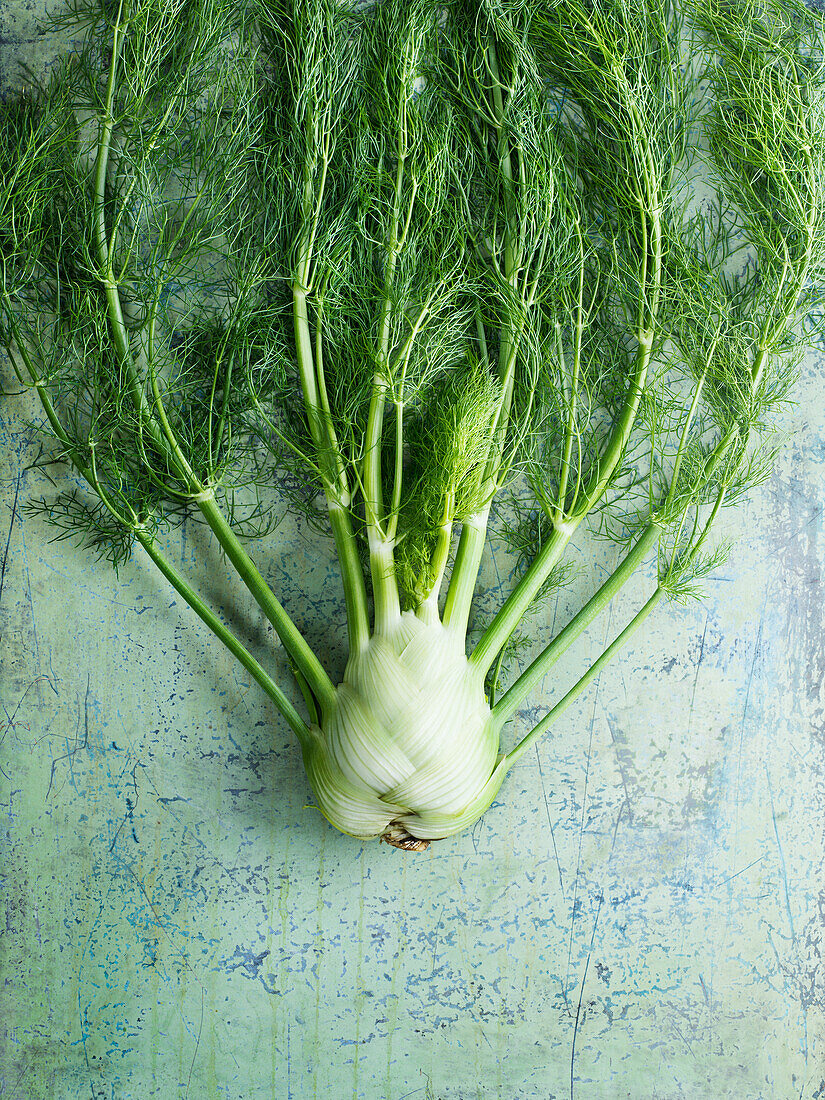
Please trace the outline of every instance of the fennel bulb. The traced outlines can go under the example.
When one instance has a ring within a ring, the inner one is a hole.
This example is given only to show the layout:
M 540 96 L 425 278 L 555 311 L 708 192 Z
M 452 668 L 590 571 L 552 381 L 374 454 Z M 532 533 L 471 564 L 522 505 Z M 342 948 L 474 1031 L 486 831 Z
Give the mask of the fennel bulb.
M 503 769 L 496 771 L 499 733 L 485 697 L 483 679 L 475 674 L 464 653 L 463 639 L 451 635 L 438 620 L 424 624 L 411 610 L 401 614 L 389 633 L 373 634 L 363 651 L 350 656 L 343 679 L 336 692 L 336 703 L 319 739 L 318 760 L 311 750 L 305 754 L 308 774 L 323 814 L 341 831 L 358 835 L 384 835 L 392 824 L 420 840 L 448 836 L 473 823 L 490 806 L 503 778 Z M 351 786 L 348 799 L 338 796 L 345 782 Z M 330 784 L 332 797 L 328 799 L 321 773 Z M 403 838 L 403 833 L 395 827 L 390 835 Z

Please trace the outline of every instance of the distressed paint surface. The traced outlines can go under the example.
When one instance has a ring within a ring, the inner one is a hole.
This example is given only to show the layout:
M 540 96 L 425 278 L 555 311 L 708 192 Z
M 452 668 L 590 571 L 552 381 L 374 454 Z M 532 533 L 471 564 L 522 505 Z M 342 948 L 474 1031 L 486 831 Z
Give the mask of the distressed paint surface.
M 27 421 L 37 410 L 20 397 L 3 398 L 0 429 L 0 1095 L 8 1100 L 164 1100 L 354 1098 L 365 1100 L 717 1100 L 825 1100 L 825 610 L 825 382 L 820 358 L 809 358 L 787 427 L 795 432 L 772 479 L 730 523 L 737 549 L 701 606 L 661 609 L 627 650 L 507 779 L 498 801 L 472 831 L 415 856 L 341 837 L 312 808 L 296 745 L 261 693 L 139 555 L 116 577 L 67 543 L 49 543 L 50 531 L 22 506 L 56 489 L 30 464 L 40 443 Z M 257 561 L 337 672 L 343 663 L 344 622 L 337 577 L 317 539 L 285 523 Z M 168 547 L 173 557 L 195 569 L 268 666 L 287 671 L 266 624 L 235 585 L 226 590 L 222 563 L 201 528 L 189 527 Z M 636 607 L 642 584 L 583 637 L 530 707 L 538 715 Z M 35 40 L 29 4 L 0 4 L 0 78 L 9 83 L 16 55 L 42 62 L 49 47 Z M 579 541 L 577 581 L 537 630 L 538 646 L 610 563 L 609 548 Z M 495 544 L 482 576 L 480 608 L 491 607 L 513 564 Z

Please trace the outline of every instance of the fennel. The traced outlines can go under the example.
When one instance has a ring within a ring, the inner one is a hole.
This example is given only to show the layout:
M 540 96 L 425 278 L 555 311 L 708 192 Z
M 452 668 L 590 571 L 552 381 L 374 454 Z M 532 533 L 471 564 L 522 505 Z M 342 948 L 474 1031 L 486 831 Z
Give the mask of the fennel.
M 366 7 L 332 0 L 80 0 L 63 21 L 86 39 L 46 83 L 2 107 L 0 335 L 20 384 L 37 389 L 57 460 L 70 463 L 88 486 L 43 505 L 47 520 L 119 566 L 137 545 L 262 687 L 296 735 L 319 810 L 341 831 L 415 849 L 468 827 L 490 806 L 510 768 L 585 688 L 661 601 L 693 598 L 725 552 L 710 539 L 716 517 L 768 474 L 773 423 L 812 331 L 811 315 L 825 266 L 823 21 L 797 0 L 556 0 L 545 2 L 382 0 Z M 272 534 L 282 500 L 333 536 L 347 610 L 349 662 L 337 686 L 255 565 L 249 543 Z M 205 523 L 285 646 L 303 701 L 301 710 L 162 551 L 160 533 L 192 516 Z M 584 521 L 619 546 L 614 573 L 538 656 L 499 692 L 497 683 L 519 623 L 564 576 L 564 552 Z M 520 742 L 501 752 L 501 732 L 540 680 L 646 559 L 656 556 L 657 580 L 646 602 L 588 670 Z M 467 638 L 480 562 L 490 530 L 508 533 L 524 558 L 523 573 L 468 654 Z

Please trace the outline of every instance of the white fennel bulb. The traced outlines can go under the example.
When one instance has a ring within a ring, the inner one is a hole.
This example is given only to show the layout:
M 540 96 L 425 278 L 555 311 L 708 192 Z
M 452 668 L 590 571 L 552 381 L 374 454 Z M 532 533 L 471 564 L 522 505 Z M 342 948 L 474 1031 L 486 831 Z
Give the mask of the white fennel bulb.
M 341 831 L 357 836 L 384 835 L 402 841 L 405 833 L 422 840 L 440 837 L 462 830 L 478 818 L 491 803 L 504 775 L 498 759 L 499 732 L 484 694 L 483 680 L 467 661 L 462 638 L 450 632 L 438 620 L 427 623 L 410 611 L 402 613 L 387 632 L 374 634 L 361 651 L 351 656 L 336 694 L 335 708 L 305 755 L 310 781 L 322 812 Z

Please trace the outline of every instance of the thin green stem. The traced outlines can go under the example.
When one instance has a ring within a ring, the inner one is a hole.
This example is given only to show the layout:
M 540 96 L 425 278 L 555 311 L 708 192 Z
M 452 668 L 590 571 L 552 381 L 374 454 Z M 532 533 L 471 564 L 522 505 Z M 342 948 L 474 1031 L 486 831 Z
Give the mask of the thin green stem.
M 392 292 L 399 249 L 399 232 L 400 204 L 405 164 L 403 141 L 404 112 L 400 109 L 398 141 L 399 145 L 389 231 L 385 244 L 386 257 L 384 273 L 384 284 L 379 317 L 377 354 L 378 366 L 374 376 L 368 417 L 364 463 L 364 486 L 368 528 L 383 543 L 382 525 L 384 521 L 382 479 L 382 442 L 384 413 L 388 380 L 386 376 L 389 366 L 389 349 L 392 303 Z
M 669 488 L 664 503 L 664 511 L 667 509 L 673 498 L 676 488 L 680 470 L 687 447 L 690 432 L 702 392 L 712 356 L 718 337 L 714 340 L 708 356 L 708 362 L 698 380 L 693 397 L 682 431 L 671 475 Z
M 648 330 L 638 334 L 638 348 L 633 379 L 623 407 L 612 429 L 606 445 L 590 478 L 582 490 L 582 502 L 574 511 L 571 520 L 580 521 L 601 498 L 623 454 L 636 418 L 644 387 L 649 365 L 654 333 Z
M 403 396 L 407 373 L 414 345 L 431 310 L 434 298 L 443 285 L 443 279 L 430 294 L 420 310 L 402 347 L 394 357 L 392 369 L 397 376 L 396 389 L 397 397 L 393 400 L 396 413 L 395 428 L 395 445 L 393 483 L 390 511 L 387 517 L 385 536 L 387 542 L 394 542 L 396 536 L 402 496 L 404 451 L 404 413 L 405 405 Z
M 311 268 L 313 257 L 313 250 L 318 228 L 329 167 L 330 139 L 329 131 L 325 131 L 323 147 L 321 178 L 316 189 L 314 207 L 310 228 L 301 251 L 302 255 L 302 264 L 300 275 L 302 288 L 307 292 L 312 288 L 312 277 Z M 305 186 L 305 206 L 312 189 L 312 175 L 308 170 Z
M 567 520 L 556 523 L 550 536 L 514 590 L 504 603 L 482 636 L 469 660 L 484 677 L 500 649 L 508 640 L 552 570 L 558 562 L 578 526 L 604 493 L 627 444 L 638 410 L 649 362 L 652 343 L 652 333 L 646 332 L 640 335 L 634 378 L 620 415 L 613 427 L 609 439 L 593 473 L 582 491 L 582 501 Z
M 349 651 L 351 655 L 363 651 L 369 639 L 369 624 L 363 571 L 349 512 L 340 504 L 333 500 L 328 500 L 328 513 L 340 567 L 346 608 Z
M 375 612 L 375 631 L 386 631 L 400 614 L 400 598 L 395 570 L 393 533 L 384 510 L 382 479 L 382 450 L 384 415 L 389 379 L 389 348 L 391 329 L 392 293 L 398 256 L 401 246 L 401 198 L 405 166 L 407 137 L 406 106 L 402 97 L 397 123 L 397 160 L 389 228 L 384 244 L 385 253 L 384 284 L 379 315 L 377 356 L 367 420 L 362 478 L 371 575 Z M 394 483 L 398 481 L 399 471 L 396 467 Z
M 23 385 L 29 385 L 35 389 L 51 428 L 57 438 L 64 447 L 73 466 L 90 485 L 94 484 L 93 471 L 76 456 L 76 449 L 58 416 L 48 391 L 48 386 L 37 369 L 17 330 L 16 325 L 11 322 L 11 333 L 15 342 L 14 348 L 11 344 L 4 344 L 9 358 L 16 375 Z M 17 355 L 21 359 L 28 375 L 28 382 L 24 379 L 16 362 Z M 10 304 L 7 292 L 3 288 L 3 296 L 7 304 Z
M 325 444 L 313 355 L 312 339 L 310 330 L 307 301 L 307 290 L 297 279 L 293 285 L 293 326 L 295 335 L 297 360 L 306 413 L 311 437 L 318 453 L 319 466 L 326 485 L 328 478 L 324 456 L 327 449 Z
M 246 586 L 276 631 L 291 659 L 305 679 L 316 698 L 324 714 L 331 713 L 335 705 L 335 688 L 320 662 L 259 572 L 212 497 L 197 501 L 201 511 L 210 528 Z
M 712 509 L 698 538 L 695 538 L 695 533 L 698 526 L 699 515 L 695 517 L 691 537 L 693 541 L 688 553 L 683 561 L 677 562 L 675 548 L 666 575 L 666 582 L 672 578 L 674 568 L 678 563 L 680 573 L 686 572 L 699 553 L 709 534 L 712 526 L 723 505 L 727 492 L 727 485 L 723 484 L 720 487 Z M 678 534 L 674 546 L 678 546 L 679 535 Z
M 502 384 L 502 390 L 490 428 L 490 443 L 486 464 L 480 468 L 478 494 L 489 502 L 463 525 L 450 579 L 443 621 L 452 631 L 466 633 L 473 596 L 486 540 L 487 525 L 493 496 L 498 488 L 505 436 L 509 417 L 522 320 L 516 324 L 516 331 L 503 334 L 499 357 L 499 373 Z
M 376 634 L 387 634 L 392 632 L 401 614 L 399 593 L 395 570 L 393 544 L 376 535 L 369 535 L 369 554 L 374 606 L 374 629 Z
M 657 587 L 652 595 L 641 609 L 587 671 L 577 682 L 549 712 L 506 756 L 510 766 L 517 762 L 532 745 L 547 732 L 550 727 L 598 676 L 604 668 L 625 645 L 658 605 L 665 594 L 662 588 Z
M 311 435 L 315 447 L 342 576 L 347 613 L 349 640 L 354 653 L 358 651 L 369 631 L 365 582 L 355 543 L 355 538 L 348 510 L 349 498 L 342 498 L 341 485 L 340 451 L 335 440 L 330 437 L 331 419 L 324 412 L 323 404 L 319 397 L 319 388 L 308 317 L 306 289 L 296 283 L 293 287 L 293 318 L 297 358 L 305 408 Z
M 514 713 L 535 686 L 547 673 L 579 636 L 588 627 L 633 575 L 655 544 L 659 535 L 659 528 L 652 522 L 644 530 L 631 549 L 608 579 L 581 609 L 518 678 L 499 700 L 493 709 L 494 717 L 501 727 Z
M 141 545 L 161 573 L 216 636 L 236 658 L 268 695 L 296 734 L 302 746 L 308 743 L 309 727 L 283 692 L 266 671 L 205 603 L 186 580 L 174 568 L 157 547 L 154 540 L 145 531 L 138 529 L 135 533 Z
M 134 405 L 154 441 L 162 450 L 166 449 L 160 432 L 154 424 L 148 402 L 134 364 L 128 332 L 124 319 L 118 287 L 111 265 L 111 250 L 115 244 L 108 239 L 106 221 L 106 196 L 108 163 L 114 124 L 113 107 L 119 59 L 123 41 L 121 23 L 123 4 L 121 0 L 115 21 L 103 113 L 100 124 L 94 170 L 94 231 L 98 262 L 100 266 L 100 279 L 106 300 L 112 338 L 117 358 L 125 374 Z
M 180 446 L 179 442 L 172 429 L 167 416 L 152 359 L 150 358 L 148 365 L 149 380 L 154 400 L 155 410 L 160 421 L 162 430 L 168 444 L 168 450 L 174 458 L 174 465 L 181 474 L 189 489 L 196 495 L 203 493 L 207 489 L 195 475 Z
M 393 541 L 396 536 L 402 496 L 403 481 L 404 443 L 404 412 L 405 406 L 403 400 L 394 401 L 395 415 L 394 435 L 395 439 L 392 495 L 390 509 L 387 521 L 387 535 Z
M 455 502 L 455 493 L 451 490 L 446 493 L 441 519 L 436 538 L 436 544 L 429 565 L 428 573 L 433 577 L 431 588 L 425 599 L 419 605 L 417 611 L 423 617 L 435 619 L 437 615 L 438 601 L 448 560 L 452 534 Z
M 444 621 L 451 631 L 466 633 L 472 601 L 486 538 L 486 531 L 490 508 L 489 503 L 463 525 L 454 562 L 445 606 Z M 518 352 L 525 321 L 521 308 L 516 319 L 511 318 L 501 335 L 498 363 L 498 373 L 502 393 L 491 425 L 489 458 L 482 469 L 480 487 L 485 490 L 482 495 L 491 502 L 497 488 L 510 414 Z M 511 153 L 505 128 L 505 87 L 502 82 L 495 45 L 491 39 L 485 51 L 485 63 L 491 78 L 494 114 L 492 126 L 496 133 L 499 168 L 503 179 L 505 220 L 504 233 L 503 276 L 514 289 L 518 286 L 518 260 L 516 248 L 514 178 Z M 487 358 L 487 346 L 482 320 L 477 317 L 476 322 L 482 352 Z
M 337 490 L 342 500 L 350 500 L 350 491 L 346 469 L 334 426 L 325 376 L 323 338 L 323 297 L 316 298 L 315 368 L 320 404 L 327 436 L 331 448 L 337 479 Z
M 576 434 L 576 418 L 582 343 L 584 324 L 584 244 L 580 225 L 577 219 L 576 228 L 579 250 L 579 271 L 577 301 L 572 354 L 573 358 L 570 385 L 568 413 L 562 453 L 557 501 L 558 511 L 557 519 L 563 519 L 567 511 L 566 504 L 568 481 L 571 465 L 573 444 Z M 562 374 L 566 373 L 560 335 L 557 330 L 557 340 Z M 572 507 L 576 506 L 574 497 Z M 577 479 L 576 490 L 579 484 Z
M 462 637 L 466 635 L 472 601 L 486 539 L 487 522 L 489 514 L 489 503 L 480 512 L 464 521 L 455 556 L 443 614 L 443 624 L 454 634 Z
M 147 532 L 138 527 L 134 530 L 136 537 L 163 574 L 196 612 L 266 691 L 301 740 L 308 735 L 308 727 L 281 690 L 261 666 L 221 622 L 157 549 Z M 100 484 L 93 466 L 86 466 L 78 457 L 55 410 L 46 388 L 25 349 L 18 347 L 18 351 L 31 381 L 31 385 L 36 389 L 46 416 L 55 435 L 66 448 L 76 469 L 99 495 L 106 506 L 118 518 L 123 520 L 112 506 Z M 261 579 L 264 588 L 269 589 Z
M 109 154 L 114 123 L 113 106 L 119 59 L 123 41 L 121 22 L 124 0 L 120 0 L 114 24 L 111 56 L 107 80 L 103 114 L 100 121 L 97 152 L 94 171 L 94 224 L 97 250 L 104 284 L 111 279 L 110 251 L 107 236 L 105 213 L 105 199 Z
M 511 152 L 505 127 L 505 108 L 504 93 L 506 89 L 501 79 L 496 48 L 492 39 L 487 46 L 485 55 L 487 67 L 492 79 L 492 87 L 499 162 L 499 166 L 504 182 L 504 207 L 506 219 L 506 227 L 504 245 L 504 277 L 515 289 L 518 281 L 518 267 L 513 229 L 514 185 L 514 177 Z
M 208 422 L 208 444 L 207 449 L 209 466 L 206 479 L 211 482 L 216 479 L 220 455 L 224 445 L 224 437 L 227 437 L 227 450 L 231 442 L 231 428 L 227 420 L 233 370 L 233 357 L 230 353 L 227 359 L 225 373 L 221 379 L 221 366 L 224 361 L 228 336 L 228 331 L 216 352 L 210 392 Z M 213 410 L 218 389 L 219 379 L 222 383 L 222 395 L 220 412 L 218 418 L 217 430 L 213 432 Z M 236 319 L 233 315 L 229 325 Z
M 539 589 L 561 557 L 577 526 L 568 523 L 556 525 L 534 560 L 483 634 L 470 657 L 470 663 L 484 678 L 496 656 L 518 625 L 535 597 Z
M 736 433 L 735 427 L 730 427 L 704 461 L 702 476 L 705 484 L 709 483 L 724 456 Z M 682 540 L 682 534 L 688 516 L 691 512 L 691 506 L 689 502 L 683 510 L 678 528 L 672 538 L 673 554 L 667 576 L 672 576 L 676 551 Z M 695 538 L 695 534 L 698 527 L 700 515 L 696 509 L 693 514 L 693 523 L 689 541 Z M 694 543 L 687 561 L 690 562 L 695 557 L 698 548 Z M 717 500 L 713 513 L 714 518 L 721 505 L 721 500 Z M 708 530 L 707 526 L 701 540 L 703 542 Z M 721 491 L 724 498 L 725 488 L 724 484 Z

